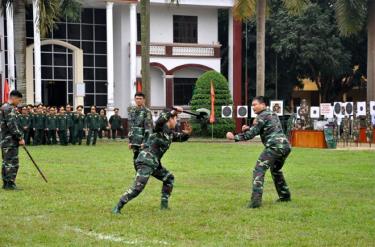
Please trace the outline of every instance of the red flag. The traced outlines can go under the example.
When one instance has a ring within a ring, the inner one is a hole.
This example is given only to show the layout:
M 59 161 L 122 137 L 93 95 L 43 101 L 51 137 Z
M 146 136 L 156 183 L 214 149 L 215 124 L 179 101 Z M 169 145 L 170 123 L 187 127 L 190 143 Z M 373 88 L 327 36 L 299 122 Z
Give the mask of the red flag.
M 3 102 L 8 102 L 9 98 L 9 90 L 10 92 L 9 84 L 7 80 L 5 80 L 3 92 Z
M 215 102 L 215 94 L 213 82 L 211 79 L 211 88 L 210 92 L 211 100 L 211 109 L 210 118 L 209 120 L 212 125 L 215 121 L 215 110 L 214 106 Z
M 142 92 L 142 85 L 141 81 L 137 81 L 136 84 L 136 88 L 137 92 Z

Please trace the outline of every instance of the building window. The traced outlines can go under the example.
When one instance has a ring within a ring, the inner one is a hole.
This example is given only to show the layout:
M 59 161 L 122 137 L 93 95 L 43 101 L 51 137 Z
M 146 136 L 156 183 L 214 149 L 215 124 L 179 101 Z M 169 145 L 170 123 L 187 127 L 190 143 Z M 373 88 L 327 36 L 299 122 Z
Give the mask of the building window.
M 174 105 L 190 105 L 190 101 L 191 101 L 195 84 L 197 79 L 195 78 L 174 78 Z
M 186 16 L 174 15 L 173 18 L 173 39 L 175 43 L 198 43 L 197 30 L 198 17 L 196 16 Z

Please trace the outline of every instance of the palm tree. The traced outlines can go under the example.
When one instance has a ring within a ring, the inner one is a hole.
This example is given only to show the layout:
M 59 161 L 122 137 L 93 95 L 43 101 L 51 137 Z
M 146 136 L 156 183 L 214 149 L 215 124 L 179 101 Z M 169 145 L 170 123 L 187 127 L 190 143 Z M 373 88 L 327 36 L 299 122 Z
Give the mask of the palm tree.
M 335 6 L 336 16 L 339 28 L 342 35 L 347 36 L 358 33 L 364 26 L 367 18 L 368 45 L 367 62 L 367 101 L 375 100 L 375 1 L 369 0 L 335 0 Z
M 26 93 L 25 65 L 26 43 L 26 22 L 25 18 L 26 14 L 26 1 L 22 0 L 1 0 L 1 8 L 3 13 L 8 4 L 13 4 L 14 18 L 14 33 L 15 57 L 17 66 L 16 67 L 17 89 L 24 94 Z M 56 23 L 61 17 L 65 17 L 72 21 L 77 21 L 79 18 L 81 5 L 78 0 L 39 0 L 39 4 L 40 16 L 39 21 L 41 36 L 43 37 L 55 27 Z

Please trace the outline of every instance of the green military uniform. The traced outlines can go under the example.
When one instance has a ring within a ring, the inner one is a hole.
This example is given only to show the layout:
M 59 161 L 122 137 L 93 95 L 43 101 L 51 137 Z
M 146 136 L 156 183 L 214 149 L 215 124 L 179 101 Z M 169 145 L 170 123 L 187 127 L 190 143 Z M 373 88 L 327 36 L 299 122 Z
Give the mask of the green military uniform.
M 80 146 L 82 142 L 85 125 L 85 116 L 84 114 L 80 114 L 76 112 L 73 116 L 73 121 L 74 125 L 73 130 L 74 128 L 73 143 L 71 143 L 75 145 L 78 141 L 78 143 Z
M 67 116 L 64 112 L 64 114 L 59 113 L 57 116 L 57 124 L 58 134 L 61 146 L 62 145 L 66 145 L 68 144 L 67 139 L 67 128 L 68 130 L 67 123 Z
M 108 119 L 106 115 L 99 115 L 100 123 L 100 130 L 98 134 L 99 138 L 102 138 L 103 136 L 103 131 L 106 132 L 107 132 L 108 138 L 109 140 L 110 138 L 110 131 L 107 129 L 108 125 Z
M 281 201 L 285 201 L 290 200 L 290 192 L 281 170 L 287 157 L 291 151 L 291 147 L 284 133 L 279 119 L 277 115 L 269 110 L 264 110 L 259 113 L 255 119 L 251 128 L 243 133 L 239 134 L 235 136 L 235 141 L 249 140 L 260 134 L 260 136 L 265 148 L 258 159 L 253 173 L 253 185 L 251 201 L 249 207 L 258 207 L 261 205 L 265 173 L 270 168 L 272 177 L 278 194 Z
M 96 143 L 98 132 L 100 129 L 100 119 L 99 114 L 95 113 L 87 113 L 85 121 L 86 127 L 89 131 L 88 132 L 86 144 L 90 146 L 91 138 L 93 138 L 92 145 L 96 145 Z
M 34 145 L 41 145 L 44 141 L 45 132 L 44 134 L 45 127 L 45 115 L 42 113 L 37 113 L 33 115 L 32 123 L 34 131 Z
M 1 138 L 2 159 L 3 157 L 2 168 L 3 189 L 11 188 L 15 188 L 15 182 L 19 167 L 19 163 L 18 152 L 19 142 L 22 138 L 23 134 L 18 125 L 17 120 L 16 110 L 14 106 L 6 103 L 1 107 L 0 118 Z
M 373 127 L 371 114 L 370 109 L 370 105 L 368 101 L 366 109 L 366 138 L 367 142 L 371 145 L 373 141 Z
M 152 133 L 153 124 L 151 111 L 145 107 L 141 107 L 133 106 L 128 109 L 128 114 L 129 118 L 128 122 L 129 138 L 129 142 L 133 151 L 133 160 L 135 169 L 136 169 L 135 162 L 139 154 L 142 144 L 147 141 L 148 136 Z
M 111 124 L 112 139 L 116 139 L 117 136 L 119 132 L 122 140 L 123 138 L 124 140 L 124 133 L 122 124 L 122 120 L 121 116 L 114 114 L 116 115 L 112 115 L 109 120 L 110 126 Z
M 35 142 L 35 132 L 33 128 L 34 128 L 33 126 L 33 122 L 34 114 L 33 112 L 29 112 L 28 116 L 29 114 L 30 123 L 29 138 L 28 143 L 25 144 L 30 144 L 31 142 L 31 138 L 33 141 L 34 144 Z
M 46 118 L 47 139 L 47 144 L 57 144 L 56 135 L 56 131 L 58 124 L 58 116 L 50 114 Z
M 170 117 L 174 116 L 174 111 L 170 112 L 163 112 L 155 123 L 155 132 L 150 136 L 145 144 L 145 148 L 140 152 L 136 160 L 136 164 L 137 172 L 133 184 L 123 195 L 114 209 L 114 213 L 119 213 L 122 207 L 131 200 L 136 197 L 142 192 L 151 176 L 163 182 L 161 193 L 161 209 L 168 208 L 168 200 L 173 189 L 174 179 L 174 175 L 162 166 L 161 159 L 170 146 L 172 141 L 175 142 L 183 142 L 189 140 L 189 135 L 183 133 L 175 132 L 167 127 L 166 123 L 167 123 Z
M 344 145 L 348 145 L 348 144 L 350 137 L 350 120 L 346 115 L 342 120 L 343 131 L 342 134 L 342 140 Z
M 31 122 L 31 118 L 29 114 L 22 114 L 18 116 L 18 120 L 19 128 L 22 130 L 23 134 L 23 139 L 25 140 L 25 144 L 28 145 L 30 144 L 30 132 Z
M 67 118 L 67 128 L 69 132 L 69 138 L 68 143 L 73 143 L 74 141 L 74 126 L 73 117 L 74 113 L 72 112 L 66 112 Z

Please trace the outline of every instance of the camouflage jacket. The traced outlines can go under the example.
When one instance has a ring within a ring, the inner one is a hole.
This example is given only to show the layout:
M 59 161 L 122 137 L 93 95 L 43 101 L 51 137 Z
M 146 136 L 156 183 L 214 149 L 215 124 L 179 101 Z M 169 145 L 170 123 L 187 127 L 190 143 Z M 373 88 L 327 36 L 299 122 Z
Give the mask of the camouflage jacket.
M 253 139 L 256 135 L 260 135 L 262 142 L 266 148 L 270 148 L 276 151 L 282 150 L 286 148 L 290 148 L 290 145 L 283 131 L 282 126 L 278 117 L 276 114 L 269 110 L 265 110 L 260 113 L 256 117 L 251 128 L 243 133 L 235 135 L 235 141 L 241 141 Z
M 95 113 L 94 114 L 90 113 L 89 112 L 86 116 L 85 121 L 86 128 L 91 129 L 100 129 L 100 118 L 99 114 Z
M 1 136 L 0 138 L 1 142 L 1 146 L 4 147 L 15 146 L 16 148 L 19 144 L 17 143 L 22 139 L 23 133 L 20 129 L 18 123 L 18 118 L 15 107 L 7 103 L 5 103 L 1 108 L 0 116 L 1 122 L 0 120 Z
M 155 127 L 155 131 L 149 137 L 145 144 L 145 148 L 141 151 L 136 161 L 138 163 L 142 163 L 149 166 L 154 167 L 158 167 L 161 163 L 161 159 L 170 146 L 172 141 L 175 142 L 183 142 L 189 140 L 189 135 L 184 133 L 176 132 L 170 129 L 166 125 L 166 123 L 172 114 L 171 115 L 172 112 L 162 113 L 156 122 Z
M 74 113 L 73 118 L 74 128 L 77 130 L 81 130 L 85 128 L 85 116 L 84 114 Z
M 145 107 L 137 108 L 139 107 L 134 106 L 130 107 L 128 112 L 129 114 L 128 127 L 129 132 L 128 137 L 129 135 L 129 143 L 130 143 L 134 146 L 139 146 L 143 143 L 145 143 L 152 132 L 153 124 L 152 115 L 150 110 Z

